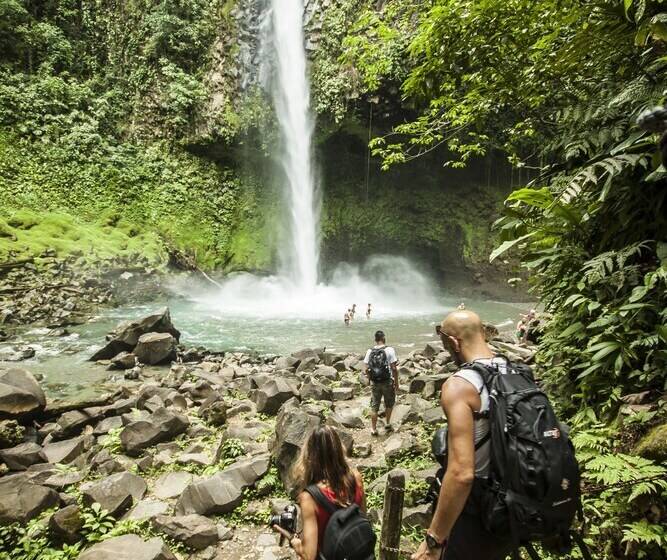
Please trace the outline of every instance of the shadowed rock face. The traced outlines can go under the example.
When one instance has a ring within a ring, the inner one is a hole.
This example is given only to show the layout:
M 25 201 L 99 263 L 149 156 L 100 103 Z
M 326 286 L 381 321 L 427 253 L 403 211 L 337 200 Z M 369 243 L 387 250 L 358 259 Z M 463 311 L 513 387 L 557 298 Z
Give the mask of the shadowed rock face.
M 243 490 L 253 484 L 268 472 L 270 461 L 270 456 L 266 454 L 236 462 L 225 470 L 211 477 L 190 484 L 185 490 L 176 504 L 175 511 L 176 515 L 187 515 L 195 513 L 201 515 L 224 514 L 232 511 L 243 501 Z
M 93 546 L 81 554 L 79 560 L 176 560 L 176 557 L 169 550 L 161 539 L 156 537 L 147 541 L 136 535 L 125 535 L 107 540 Z
M 218 542 L 218 530 L 215 524 L 209 518 L 196 514 L 172 517 L 165 515 L 157 516 L 152 522 L 156 529 L 174 539 L 183 543 L 190 548 L 201 550 Z
M 141 499 L 147 490 L 147 486 L 142 478 L 128 472 L 114 474 L 102 480 L 83 485 L 81 489 L 84 504 L 89 505 L 93 503 L 98 503 L 112 515 L 117 517 L 129 509 L 133 503 Z
M 46 487 L 30 483 L 23 479 L 10 478 L 5 480 L 0 480 L 0 525 L 9 524 L 16 522 L 23 523 L 36 517 L 43 512 L 56 506 L 61 502 L 58 493 L 51 489 Z
M 40 386 L 31 373 L 26 370 L 18 368 L 0 369 L 0 419 L 26 419 L 42 411 L 46 404 L 46 398 Z

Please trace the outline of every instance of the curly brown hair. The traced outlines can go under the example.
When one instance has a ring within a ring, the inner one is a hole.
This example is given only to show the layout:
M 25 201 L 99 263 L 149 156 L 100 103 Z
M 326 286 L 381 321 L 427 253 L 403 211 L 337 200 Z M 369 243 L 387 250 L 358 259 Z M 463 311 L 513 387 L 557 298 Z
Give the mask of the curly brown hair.
M 308 486 L 312 484 L 325 483 L 335 494 L 338 502 L 345 507 L 354 501 L 356 478 L 347 461 L 345 452 L 339 436 L 335 429 L 330 426 L 322 426 L 313 431 L 302 448 L 299 457 L 292 470 L 292 476 L 299 491 L 303 491 Z

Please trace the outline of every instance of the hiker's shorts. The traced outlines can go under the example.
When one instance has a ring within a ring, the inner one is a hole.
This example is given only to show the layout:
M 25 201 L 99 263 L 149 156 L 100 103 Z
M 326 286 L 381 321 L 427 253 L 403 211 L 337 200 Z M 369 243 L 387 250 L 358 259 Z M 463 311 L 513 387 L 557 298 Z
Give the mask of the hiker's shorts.
M 396 399 L 396 395 L 394 387 L 393 380 L 389 380 L 389 381 L 377 383 L 372 383 L 372 387 L 371 408 L 373 412 L 377 413 L 380 407 L 380 405 L 383 399 L 385 408 L 393 408 Z

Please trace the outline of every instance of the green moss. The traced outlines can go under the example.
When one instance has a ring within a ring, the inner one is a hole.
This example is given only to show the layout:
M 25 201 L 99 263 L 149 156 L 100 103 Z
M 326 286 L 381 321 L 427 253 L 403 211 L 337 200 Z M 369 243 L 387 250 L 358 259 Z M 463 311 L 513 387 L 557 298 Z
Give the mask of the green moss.
M 640 440 L 635 449 L 635 453 L 643 457 L 651 459 L 659 463 L 667 461 L 667 423 L 664 423 L 651 429 L 647 435 Z

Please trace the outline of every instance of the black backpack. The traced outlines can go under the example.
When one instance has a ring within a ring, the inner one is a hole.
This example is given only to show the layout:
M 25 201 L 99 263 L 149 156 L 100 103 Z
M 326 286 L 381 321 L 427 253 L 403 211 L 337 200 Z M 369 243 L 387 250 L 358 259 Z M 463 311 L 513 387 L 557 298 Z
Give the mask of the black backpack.
M 478 362 L 465 364 L 461 369 L 471 369 L 479 373 L 485 384 L 490 397 L 488 414 L 491 444 L 489 480 L 478 495 L 482 521 L 488 531 L 499 536 L 511 535 L 516 548 L 526 545 L 531 556 L 534 552 L 529 543 L 539 541 L 549 550 L 562 553 L 570 550 L 572 536 L 577 541 L 585 558 L 590 557 L 580 536 L 569 531 L 576 515 L 581 513 L 580 472 L 566 426 L 560 424 L 546 395 L 536 384 L 530 366 L 507 361 L 507 373 L 501 373 L 497 364 L 488 365 Z M 446 469 L 446 436 L 441 432 L 434 437 L 432 449 Z M 436 451 L 439 446 L 444 448 L 440 454 Z
M 390 380 L 391 376 L 390 368 L 384 346 L 380 348 L 371 349 L 368 364 L 370 371 L 370 375 L 371 381 L 378 383 L 379 382 L 384 382 Z
M 345 508 L 332 502 L 325 496 L 317 485 L 309 485 L 306 490 L 320 506 L 326 510 L 331 516 L 324 531 L 323 543 L 320 543 L 320 560 L 374 560 L 376 537 L 371 524 L 356 503 Z

